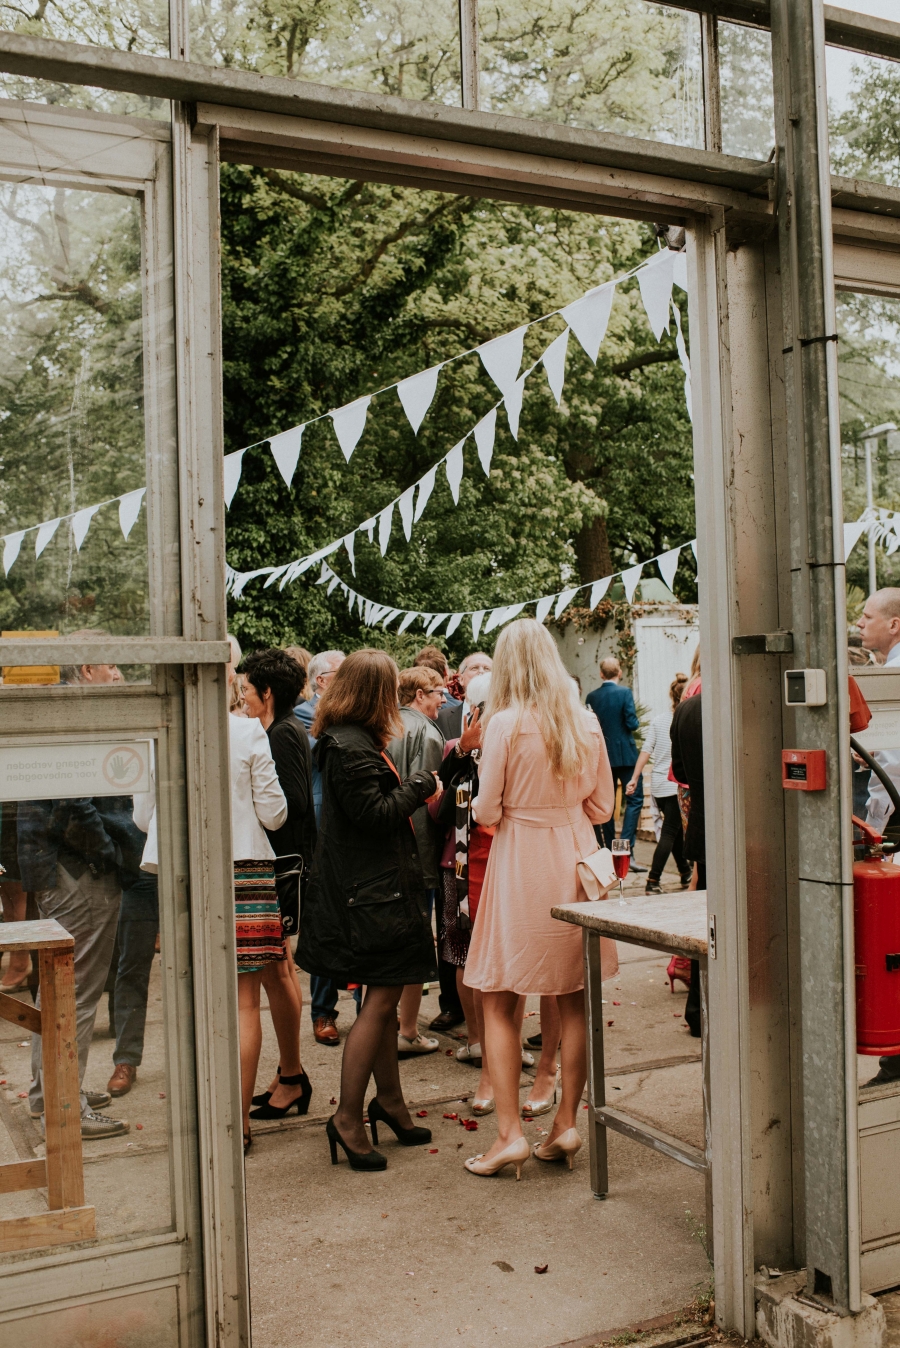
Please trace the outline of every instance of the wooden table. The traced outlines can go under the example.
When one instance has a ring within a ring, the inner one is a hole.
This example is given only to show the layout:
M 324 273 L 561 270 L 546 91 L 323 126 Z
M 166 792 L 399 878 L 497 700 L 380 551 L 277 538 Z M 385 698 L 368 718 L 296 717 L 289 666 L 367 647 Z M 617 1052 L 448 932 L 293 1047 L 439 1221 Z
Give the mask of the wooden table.
M 42 1063 L 46 1157 L 0 1164 L 0 1194 L 47 1187 L 49 1211 L 26 1217 L 0 1219 L 0 1253 L 89 1239 L 95 1235 L 95 1208 L 85 1205 L 82 1155 L 81 1118 L 74 971 L 74 939 L 55 919 L 0 924 L 0 951 L 38 951 L 41 992 L 41 1008 L 0 992 L 0 1018 L 43 1037 Z
M 552 916 L 583 928 L 584 980 L 589 1053 L 588 1076 L 589 1138 L 591 1185 L 596 1198 L 605 1198 L 609 1188 L 606 1129 L 611 1129 L 706 1174 L 708 1212 L 710 1202 L 707 977 L 708 936 L 706 891 L 695 890 L 665 895 L 636 897 L 621 905 L 616 894 L 603 901 L 578 903 L 552 908 Z M 700 965 L 702 1026 L 701 1049 L 705 1142 L 703 1150 L 606 1104 L 600 942 L 602 936 L 697 960 Z

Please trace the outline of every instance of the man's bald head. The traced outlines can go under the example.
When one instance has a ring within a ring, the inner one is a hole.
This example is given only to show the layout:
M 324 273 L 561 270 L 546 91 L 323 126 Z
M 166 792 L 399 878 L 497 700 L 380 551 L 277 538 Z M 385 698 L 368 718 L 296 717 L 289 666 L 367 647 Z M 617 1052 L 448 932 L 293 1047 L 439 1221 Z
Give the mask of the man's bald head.
M 862 644 L 865 649 L 880 653 L 887 658 L 892 649 L 900 642 L 900 587 L 885 587 L 875 592 L 868 598 L 862 615 L 857 624 L 862 637 Z

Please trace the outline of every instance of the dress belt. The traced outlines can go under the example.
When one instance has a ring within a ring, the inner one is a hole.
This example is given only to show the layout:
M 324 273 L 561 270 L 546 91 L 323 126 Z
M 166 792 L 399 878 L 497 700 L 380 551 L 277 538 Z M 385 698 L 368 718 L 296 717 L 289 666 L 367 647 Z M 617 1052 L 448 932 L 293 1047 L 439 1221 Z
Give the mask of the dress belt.
M 542 806 L 507 808 L 503 810 L 503 819 L 534 828 L 568 827 L 570 821 L 577 829 L 580 819 L 588 822 L 580 804 L 569 808 L 568 814 L 563 806 Z

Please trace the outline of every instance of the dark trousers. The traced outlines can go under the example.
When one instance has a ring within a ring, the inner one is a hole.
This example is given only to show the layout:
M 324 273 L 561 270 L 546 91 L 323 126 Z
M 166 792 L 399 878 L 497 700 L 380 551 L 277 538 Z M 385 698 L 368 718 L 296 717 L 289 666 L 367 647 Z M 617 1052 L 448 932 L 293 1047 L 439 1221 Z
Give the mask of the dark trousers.
M 157 877 L 148 873 L 122 894 L 118 930 L 118 944 L 119 954 L 114 995 L 116 1042 L 113 1058 L 115 1064 L 140 1065 L 142 1060 L 150 974 L 155 951 L 156 937 L 159 930 L 159 911 Z
M 310 975 L 310 1011 L 313 1022 L 320 1018 L 335 1019 L 337 1015 L 338 993 L 338 987 L 335 982 L 329 979 L 315 975 Z
M 658 882 L 669 856 L 672 856 L 681 875 L 691 870 L 690 864 L 683 857 L 683 829 L 677 795 L 673 795 L 658 798 L 654 797 L 655 803 L 663 815 L 660 837 L 656 847 L 650 868 L 648 880 Z
M 615 766 L 611 768 L 614 786 L 621 785 L 624 805 L 624 815 L 621 830 L 621 837 L 631 842 L 631 851 L 634 852 L 637 828 L 643 804 L 643 783 L 639 777 L 632 796 L 625 795 L 626 784 L 630 781 L 634 768 L 634 764 L 626 766 Z M 616 836 L 615 827 L 615 818 L 599 827 L 604 847 L 609 847 Z M 599 830 L 595 826 L 595 834 Z
M 691 976 L 684 1016 L 690 1030 L 692 1037 L 702 1037 L 702 1024 L 700 982 L 700 967 L 698 961 L 691 960 Z M 705 862 L 698 862 L 698 889 L 706 890 L 706 871 Z

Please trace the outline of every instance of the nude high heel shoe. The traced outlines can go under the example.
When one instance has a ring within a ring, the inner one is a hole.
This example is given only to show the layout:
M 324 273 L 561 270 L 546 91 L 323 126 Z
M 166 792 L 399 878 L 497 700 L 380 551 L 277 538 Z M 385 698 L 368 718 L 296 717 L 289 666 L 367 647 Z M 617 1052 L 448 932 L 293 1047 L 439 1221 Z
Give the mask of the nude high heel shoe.
M 582 1140 L 575 1128 L 571 1128 L 563 1133 L 551 1143 L 535 1144 L 533 1154 L 537 1159 L 548 1162 L 566 1160 L 571 1171 L 575 1156 L 582 1146 Z
M 561 1074 L 557 1071 L 552 1097 L 542 1101 L 529 1099 L 523 1103 L 521 1111 L 523 1117 L 532 1119 L 549 1112 L 556 1103 Z
M 483 1154 L 467 1159 L 464 1163 L 467 1170 L 474 1174 L 482 1176 L 493 1176 L 500 1172 L 506 1165 L 513 1164 L 516 1170 L 516 1179 L 520 1181 L 522 1167 L 530 1154 L 529 1142 L 524 1137 L 516 1140 L 499 1153 L 490 1162 L 484 1159 Z

